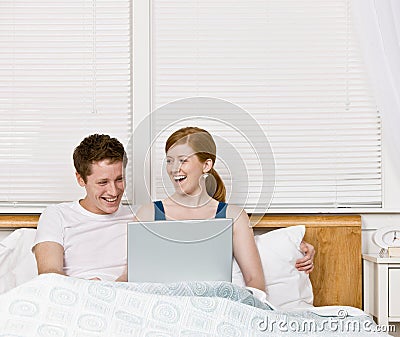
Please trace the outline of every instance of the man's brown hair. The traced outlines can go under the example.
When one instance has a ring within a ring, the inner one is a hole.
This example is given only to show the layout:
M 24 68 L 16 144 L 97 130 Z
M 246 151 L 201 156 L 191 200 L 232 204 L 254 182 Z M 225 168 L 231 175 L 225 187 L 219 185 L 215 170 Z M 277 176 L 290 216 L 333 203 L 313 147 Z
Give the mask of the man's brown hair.
M 123 145 L 115 138 L 110 137 L 109 135 L 99 134 L 94 134 L 85 138 L 75 149 L 73 155 L 73 159 L 75 168 L 86 184 L 87 178 L 91 173 L 91 165 L 96 162 L 107 160 L 111 163 L 122 161 L 125 169 L 128 161 Z

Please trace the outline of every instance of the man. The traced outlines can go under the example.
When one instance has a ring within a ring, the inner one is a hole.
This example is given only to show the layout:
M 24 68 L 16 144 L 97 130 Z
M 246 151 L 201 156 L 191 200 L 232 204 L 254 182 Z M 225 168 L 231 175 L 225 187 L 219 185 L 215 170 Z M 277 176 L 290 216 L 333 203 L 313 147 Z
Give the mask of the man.
M 39 274 L 48 273 L 56 273 L 85 279 L 108 280 L 122 281 L 126 279 L 126 223 L 134 218 L 132 212 L 127 206 L 120 205 L 125 186 L 124 173 L 127 163 L 126 153 L 123 146 L 118 140 L 107 135 L 94 134 L 87 137 L 76 148 L 73 155 L 77 183 L 86 189 L 86 196 L 79 201 L 63 203 L 48 207 L 40 217 L 33 249 L 36 257 Z

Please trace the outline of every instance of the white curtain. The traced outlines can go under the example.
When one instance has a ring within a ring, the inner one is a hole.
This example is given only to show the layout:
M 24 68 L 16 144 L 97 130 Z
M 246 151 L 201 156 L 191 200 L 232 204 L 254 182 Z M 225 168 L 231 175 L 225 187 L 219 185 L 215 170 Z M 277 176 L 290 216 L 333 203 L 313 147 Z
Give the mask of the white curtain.
M 379 109 L 383 117 L 383 126 L 386 140 L 388 141 L 389 150 L 393 157 L 397 172 L 400 168 L 400 0 L 353 0 L 353 11 L 356 29 L 360 38 L 366 64 L 369 73 Z

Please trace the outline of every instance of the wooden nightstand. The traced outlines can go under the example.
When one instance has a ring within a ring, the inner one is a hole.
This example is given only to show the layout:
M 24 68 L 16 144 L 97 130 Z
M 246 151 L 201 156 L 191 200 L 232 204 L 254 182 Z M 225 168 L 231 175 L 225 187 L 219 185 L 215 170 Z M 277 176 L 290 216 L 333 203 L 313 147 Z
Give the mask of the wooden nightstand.
M 387 325 L 391 322 L 400 322 L 400 258 L 387 258 L 389 257 L 382 258 L 377 254 L 362 254 L 363 259 L 364 301 L 364 311 L 376 317 L 377 324 L 382 325 Z

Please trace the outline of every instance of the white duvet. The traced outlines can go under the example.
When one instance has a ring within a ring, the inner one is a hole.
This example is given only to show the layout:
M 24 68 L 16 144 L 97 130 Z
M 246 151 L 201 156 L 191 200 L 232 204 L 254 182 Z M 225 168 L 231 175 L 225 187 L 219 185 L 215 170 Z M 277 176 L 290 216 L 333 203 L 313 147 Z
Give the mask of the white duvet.
M 389 336 L 375 332 L 376 326 L 368 316 L 351 317 L 350 315 L 336 316 L 321 316 L 308 311 L 290 313 L 272 310 L 266 305 L 251 296 L 247 290 L 226 282 L 197 282 L 169 284 L 143 284 L 90 281 L 52 274 L 39 276 L 0 296 L 0 337 L 33 336 L 53 337 L 134 336 L 158 337 L 197 336 L 300 336 Z

